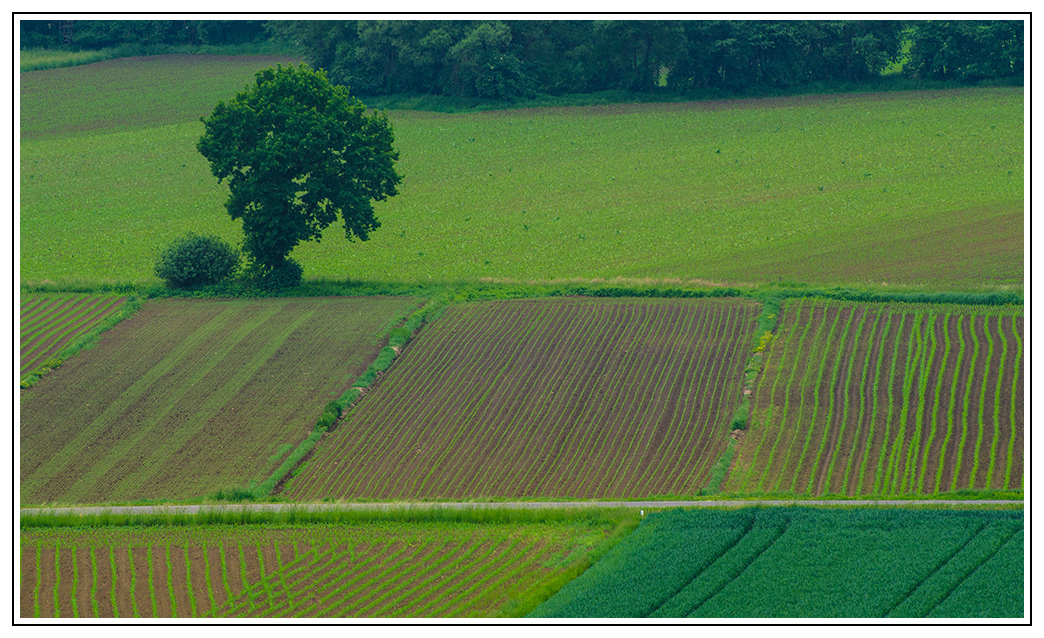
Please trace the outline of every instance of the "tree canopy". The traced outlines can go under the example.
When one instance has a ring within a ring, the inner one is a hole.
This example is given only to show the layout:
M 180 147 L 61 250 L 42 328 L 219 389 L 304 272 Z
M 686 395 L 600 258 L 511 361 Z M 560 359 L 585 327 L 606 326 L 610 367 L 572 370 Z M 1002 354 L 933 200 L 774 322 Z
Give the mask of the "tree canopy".
M 1024 72 L 1024 20 L 764 20 L 437 20 L 21 20 L 20 46 L 92 48 L 132 44 L 147 46 L 240 44 L 267 42 L 299 50 L 313 67 L 325 69 L 333 83 L 349 85 L 355 95 L 372 96 L 407 93 L 517 101 L 540 94 L 555 95 L 613 90 L 646 93 L 657 91 L 694 96 L 778 94 L 812 84 L 844 86 L 873 82 L 885 69 L 898 70 L 915 82 L 973 83 L 1002 78 L 1007 82 L 1019 83 Z
M 268 22 L 269 32 L 301 46 L 312 65 L 329 70 L 332 81 L 349 85 L 359 95 L 418 93 L 514 100 L 536 93 L 552 95 L 618 90 L 648 93 L 659 89 L 681 94 L 753 94 L 782 91 L 814 83 L 864 83 L 880 76 L 884 69 L 908 59 L 906 74 L 914 78 L 961 81 L 1022 76 L 1023 21 L 784 20 L 501 20 L 291 21 Z
M 323 230 L 341 216 L 347 240 L 367 240 L 371 231 L 380 227 L 372 203 L 396 195 L 401 178 L 394 166 L 399 154 L 393 148 L 393 131 L 385 113 L 371 113 L 342 86 L 331 85 L 324 73 L 304 65 L 272 68 L 257 72 L 254 83 L 227 103 L 219 102 L 209 117 L 202 119 L 206 130 L 197 147 L 220 182 L 227 178 L 231 194 L 225 206 L 232 219 L 243 219 L 244 250 L 263 274 L 280 268 L 299 241 L 320 240 Z

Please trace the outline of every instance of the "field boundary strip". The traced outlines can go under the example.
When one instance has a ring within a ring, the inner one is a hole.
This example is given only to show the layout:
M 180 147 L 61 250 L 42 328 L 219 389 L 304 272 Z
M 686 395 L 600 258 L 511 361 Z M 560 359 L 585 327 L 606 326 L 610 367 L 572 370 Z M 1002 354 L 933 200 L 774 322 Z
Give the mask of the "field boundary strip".
M 494 502 L 448 501 L 329 503 L 262 503 L 218 505 L 147 505 L 20 508 L 20 516 L 93 516 L 117 514 L 205 515 L 223 511 L 231 513 L 254 512 L 322 512 L 359 510 L 364 511 L 402 510 L 407 511 L 440 510 L 465 510 L 589 508 L 624 509 L 717 508 L 801 506 L 824 507 L 908 507 L 993 506 L 1024 505 L 1024 500 L 1006 499 L 923 499 L 807 499 L 719 500 L 553 501 L 512 501 Z

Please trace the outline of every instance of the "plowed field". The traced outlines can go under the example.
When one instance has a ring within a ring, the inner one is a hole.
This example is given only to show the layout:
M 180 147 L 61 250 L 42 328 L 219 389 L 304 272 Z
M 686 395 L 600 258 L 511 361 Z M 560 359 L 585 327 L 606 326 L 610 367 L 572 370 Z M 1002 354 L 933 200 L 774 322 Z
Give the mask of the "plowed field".
M 740 398 L 743 369 L 759 306 L 746 300 L 590 299 L 576 298 L 481 302 L 452 306 L 407 349 L 391 371 L 330 436 L 285 491 L 293 499 L 345 498 L 622 497 L 695 493 L 707 484 L 710 469 L 728 444 L 728 420 Z
M 753 493 L 842 494 L 853 496 L 927 495 L 966 489 L 1020 490 L 1023 485 L 1023 307 L 892 304 L 866 304 L 800 299 L 785 303 L 777 336 L 767 354 L 765 371 L 755 392 L 752 424 L 724 488 L 729 491 Z
M 415 523 L 299 526 L 232 526 L 31 530 L 20 534 L 20 616 L 75 618 L 236 618 L 441 617 L 492 616 L 517 594 L 562 568 L 604 538 L 613 525 L 582 523 Z
M 367 366 L 379 349 L 378 335 L 389 321 L 409 313 L 420 302 L 406 298 L 332 298 L 217 301 L 173 299 L 148 301 L 137 314 L 104 334 L 96 347 L 73 358 L 22 395 L 20 441 L 21 503 L 83 502 L 192 497 L 266 478 L 290 449 L 309 433 L 327 402 L 338 397 Z
M 20 374 L 23 376 L 57 355 L 77 338 L 89 332 L 106 318 L 116 312 L 126 301 L 125 297 L 64 294 L 35 294 L 22 297 L 20 307 Z

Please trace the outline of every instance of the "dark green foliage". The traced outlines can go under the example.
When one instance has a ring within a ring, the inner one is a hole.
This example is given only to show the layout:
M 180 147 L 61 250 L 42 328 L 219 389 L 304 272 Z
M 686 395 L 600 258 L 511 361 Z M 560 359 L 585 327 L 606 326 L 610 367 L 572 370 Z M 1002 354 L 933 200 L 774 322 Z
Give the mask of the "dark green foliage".
M 744 401 L 736 410 L 730 424 L 730 430 L 736 430 L 745 429 L 747 426 L 749 411 L 749 401 Z
M 173 287 L 184 288 L 217 283 L 230 277 L 238 270 L 240 263 L 239 253 L 224 240 L 216 236 L 191 234 L 177 239 L 160 254 L 154 266 L 155 274 Z
M 315 427 L 316 430 L 328 430 L 336 421 L 341 415 L 343 406 L 337 401 L 331 401 L 326 406 Z
M 210 163 L 212 172 L 219 181 L 228 180 L 230 196 L 225 206 L 232 219 L 242 219 L 245 251 L 262 275 L 274 274 L 273 285 L 284 286 L 294 279 L 294 268 L 285 260 L 300 241 L 319 241 L 325 228 L 341 217 L 347 239 L 367 240 L 370 232 L 380 227 L 372 203 L 394 195 L 401 178 L 393 169 L 399 155 L 392 147 L 392 128 L 385 113 L 371 113 L 342 86 L 331 85 L 323 72 L 304 65 L 261 70 L 255 75 L 255 82 L 227 103 L 219 102 L 210 116 L 203 119 L 206 131 L 196 147 Z
M 784 87 L 825 80 L 859 81 L 875 76 L 901 52 L 902 21 L 733 21 L 729 20 L 465 21 L 404 21 L 289 21 L 272 28 L 282 36 L 303 42 L 310 63 L 331 70 L 331 77 L 366 95 L 409 93 L 485 97 L 510 101 L 536 92 L 552 95 L 622 89 L 647 94 L 666 88 L 679 92 L 715 89 L 734 94 L 761 88 Z
M 245 279 L 263 291 L 275 291 L 281 294 L 287 289 L 297 287 L 302 282 L 303 269 L 297 261 L 288 257 L 274 267 L 268 268 L 260 267 L 257 263 L 253 263 Z
M 68 40 L 64 37 L 57 19 L 19 21 L 21 48 L 67 46 L 77 49 L 96 49 L 127 44 L 146 45 L 212 45 L 239 44 L 264 41 L 268 36 L 265 27 L 265 21 L 257 20 L 83 20 L 69 21 Z
M 906 70 L 911 76 L 927 79 L 972 82 L 990 78 L 1017 77 L 1020 82 L 1024 71 L 1024 27 L 1022 21 L 991 21 L 941 20 L 943 21 L 918 21 L 912 29 L 910 55 Z
M 533 92 L 529 87 L 530 79 L 523 73 L 522 64 L 511 48 L 512 34 L 506 23 L 499 22 L 481 23 L 448 50 L 447 59 L 455 66 L 460 95 L 476 95 L 480 97 L 509 100 L 532 96 Z

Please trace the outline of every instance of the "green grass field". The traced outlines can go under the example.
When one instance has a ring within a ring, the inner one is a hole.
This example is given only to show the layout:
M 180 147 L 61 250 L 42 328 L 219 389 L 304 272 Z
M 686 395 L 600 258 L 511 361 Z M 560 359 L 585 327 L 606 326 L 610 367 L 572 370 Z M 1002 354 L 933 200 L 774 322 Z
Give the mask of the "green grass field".
M 376 207 L 383 226 L 367 243 L 348 244 L 331 226 L 323 243 L 301 245 L 294 253 L 309 277 L 415 281 L 627 278 L 749 282 L 882 283 L 966 289 L 1023 285 L 1023 93 L 1021 89 L 968 89 L 954 91 L 811 97 L 707 103 L 556 108 L 453 115 L 391 112 L 404 180 L 398 196 Z M 240 231 L 223 210 L 227 189 L 216 183 L 194 145 L 203 128 L 198 118 L 242 88 L 262 59 L 162 56 L 22 74 L 20 281 L 155 281 L 150 268 L 157 253 L 175 237 L 193 229 L 237 241 Z

